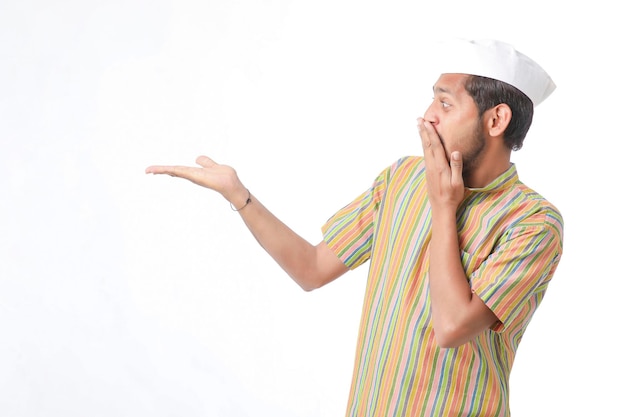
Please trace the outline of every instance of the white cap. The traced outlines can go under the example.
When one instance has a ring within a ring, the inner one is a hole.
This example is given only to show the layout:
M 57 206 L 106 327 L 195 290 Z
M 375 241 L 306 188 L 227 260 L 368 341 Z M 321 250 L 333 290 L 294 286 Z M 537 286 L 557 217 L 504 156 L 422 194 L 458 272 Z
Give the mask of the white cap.
M 495 40 L 475 40 L 455 39 L 441 44 L 436 57 L 435 65 L 440 74 L 447 73 L 458 73 L 482 76 L 498 80 L 509 84 L 517 88 L 530 98 L 535 107 L 548 97 L 554 90 L 556 86 L 546 71 L 535 62 L 509 44 Z

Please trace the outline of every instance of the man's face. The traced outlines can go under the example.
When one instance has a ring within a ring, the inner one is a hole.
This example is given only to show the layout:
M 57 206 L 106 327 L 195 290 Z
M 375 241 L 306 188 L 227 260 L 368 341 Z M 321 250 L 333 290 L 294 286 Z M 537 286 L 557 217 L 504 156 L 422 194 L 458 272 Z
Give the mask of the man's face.
M 481 121 L 478 115 L 478 109 L 474 101 L 465 89 L 464 85 L 467 75 L 463 74 L 442 74 L 433 87 L 434 96 L 433 101 L 424 114 L 424 119 L 432 124 L 439 136 L 446 151 L 449 160 L 452 151 L 462 152 L 464 173 L 470 172 L 477 167 L 481 160 L 485 143 L 485 138 Z

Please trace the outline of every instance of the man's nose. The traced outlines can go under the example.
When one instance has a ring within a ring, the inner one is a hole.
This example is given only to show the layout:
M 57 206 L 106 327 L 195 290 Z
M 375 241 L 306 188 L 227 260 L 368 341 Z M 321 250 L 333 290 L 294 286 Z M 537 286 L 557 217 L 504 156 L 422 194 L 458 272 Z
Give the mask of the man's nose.
M 423 117 L 425 121 L 427 121 L 434 125 L 438 123 L 438 118 L 436 113 L 433 108 L 434 103 L 433 102 L 426 110 Z

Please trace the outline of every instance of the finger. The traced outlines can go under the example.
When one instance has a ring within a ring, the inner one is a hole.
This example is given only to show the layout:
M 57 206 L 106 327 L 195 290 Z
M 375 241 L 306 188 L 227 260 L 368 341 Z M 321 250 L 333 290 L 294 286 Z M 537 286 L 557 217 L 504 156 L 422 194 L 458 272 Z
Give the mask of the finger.
M 420 118 L 418 118 L 418 124 L 417 124 L 422 144 L 423 149 L 425 150 L 430 147 L 431 142 L 425 127 L 425 123 L 424 119 Z
M 444 158 L 447 165 L 447 159 L 443 145 L 439 136 L 431 123 L 420 118 L 418 121 L 418 126 L 425 157 L 430 157 L 430 155 L 438 159 Z
M 451 171 L 451 175 L 450 180 L 452 185 L 463 185 L 463 177 L 462 173 L 463 167 L 462 154 L 458 151 L 454 151 L 451 155 L 450 167 Z
M 166 166 L 156 165 L 154 166 L 150 166 L 145 169 L 145 173 L 148 174 L 165 174 L 172 167 Z
M 196 168 L 187 167 L 183 166 L 151 166 L 146 169 L 145 173 L 158 174 L 166 174 L 172 176 L 184 178 L 190 178 L 193 172 Z
M 201 155 L 196 159 L 196 163 L 201 166 L 205 168 L 208 168 L 218 164 L 217 163 L 207 156 Z

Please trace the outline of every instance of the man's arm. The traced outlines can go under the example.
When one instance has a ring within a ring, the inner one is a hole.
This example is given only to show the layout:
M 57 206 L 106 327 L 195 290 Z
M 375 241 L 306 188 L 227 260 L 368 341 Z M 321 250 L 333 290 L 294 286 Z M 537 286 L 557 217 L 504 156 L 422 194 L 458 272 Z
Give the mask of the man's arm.
M 434 331 L 439 345 L 446 348 L 459 346 L 472 339 L 498 321 L 497 317 L 471 289 L 460 259 L 460 251 L 456 221 L 456 211 L 464 195 L 464 185 L 462 175 L 462 159 L 459 152 L 453 152 L 449 163 L 445 151 L 437 134 L 431 124 L 420 119 L 418 125 L 423 144 L 429 199 L 431 206 L 432 233 L 430 247 L 429 284 Z
M 245 188 L 232 167 L 219 164 L 205 156 L 199 156 L 196 161 L 200 167 L 177 166 L 151 166 L 146 169 L 146 173 L 157 174 L 165 174 L 186 179 L 196 184 L 218 192 L 235 207 L 256 240 L 293 280 L 307 292 L 325 285 L 345 273 L 348 269 L 323 241 L 314 246 L 297 234 L 276 217 L 265 207 Z

